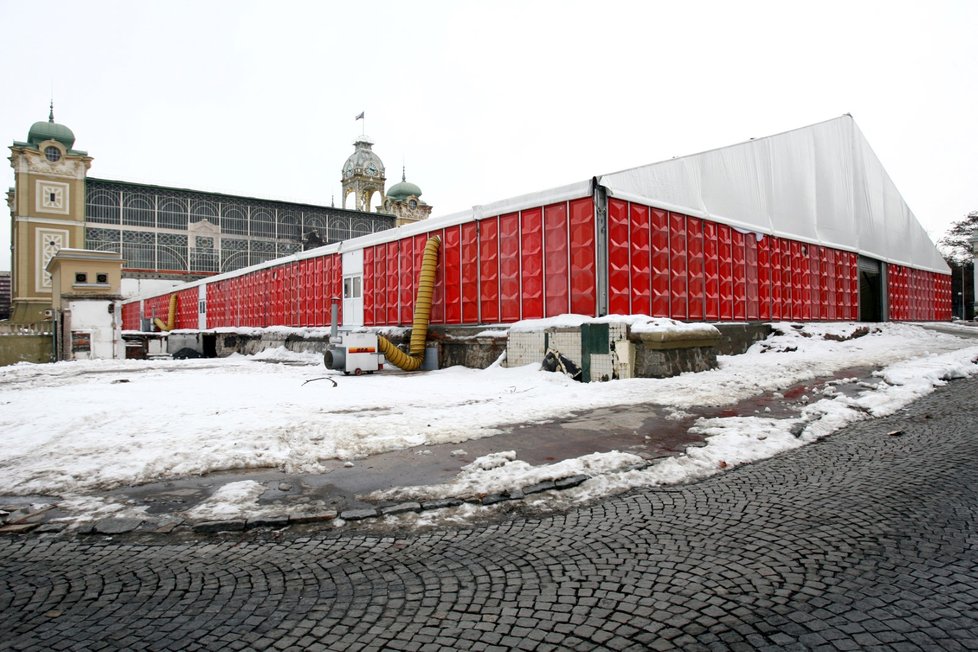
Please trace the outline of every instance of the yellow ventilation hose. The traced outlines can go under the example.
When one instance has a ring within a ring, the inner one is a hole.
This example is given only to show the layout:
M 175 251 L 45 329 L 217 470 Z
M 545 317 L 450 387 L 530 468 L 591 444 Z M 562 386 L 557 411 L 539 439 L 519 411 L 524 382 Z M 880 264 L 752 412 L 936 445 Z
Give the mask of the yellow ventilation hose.
M 384 337 L 378 336 L 378 346 L 388 361 L 403 370 L 412 371 L 419 369 L 423 362 L 428 328 L 432 304 L 435 274 L 437 266 L 440 241 L 439 237 L 432 237 L 427 242 L 424 249 L 416 301 L 414 307 L 414 317 L 409 349 L 410 353 L 406 354 Z
M 175 293 L 170 295 L 168 321 L 165 323 L 157 317 L 154 321 L 155 324 L 160 331 L 169 331 L 175 328 L 177 304 L 177 294 Z

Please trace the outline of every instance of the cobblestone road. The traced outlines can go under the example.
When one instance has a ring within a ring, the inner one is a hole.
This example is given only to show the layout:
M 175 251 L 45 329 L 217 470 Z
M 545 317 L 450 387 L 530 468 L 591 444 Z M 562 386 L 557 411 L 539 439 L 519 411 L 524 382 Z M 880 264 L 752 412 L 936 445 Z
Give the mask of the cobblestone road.
M 341 650 L 364 649 L 827 649 L 978 649 L 978 379 L 954 382 L 894 417 L 860 424 L 807 448 L 688 486 L 641 491 L 604 500 L 570 512 L 533 517 L 517 516 L 472 528 L 378 535 L 349 530 L 288 537 L 281 541 L 202 539 L 147 542 L 49 536 L 7 537 L 0 541 L 0 646 L 4 649 L 236 649 Z

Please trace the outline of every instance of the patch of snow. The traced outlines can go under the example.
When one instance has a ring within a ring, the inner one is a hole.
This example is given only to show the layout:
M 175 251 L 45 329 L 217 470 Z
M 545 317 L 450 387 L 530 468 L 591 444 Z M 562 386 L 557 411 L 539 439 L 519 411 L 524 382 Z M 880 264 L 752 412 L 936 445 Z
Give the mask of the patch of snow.
M 201 520 L 224 520 L 248 514 L 253 514 L 256 510 L 258 498 L 265 492 L 265 486 L 258 482 L 249 480 L 227 483 L 221 487 L 208 498 L 186 512 L 188 517 Z
M 952 378 L 975 375 L 978 349 L 962 338 L 904 323 L 872 326 L 866 335 L 848 340 L 866 325 L 848 323 L 795 325 L 780 323 L 774 335 L 739 356 L 719 356 L 719 369 L 663 379 L 638 379 L 586 384 L 540 370 L 539 364 L 478 370 L 457 367 L 413 374 L 389 371 L 359 378 L 330 375 L 338 384 L 306 382 L 328 374 L 316 354 L 297 354 L 276 348 L 261 358 L 240 355 L 222 359 L 81 361 L 40 365 L 22 364 L 0 368 L 0 428 L 5 442 L 0 449 L 0 495 L 80 494 L 86 491 L 236 469 L 273 468 L 290 473 L 323 473 L 336 459 L 348 462 L 378 453 L 446 443 L 456 444 L 493 435 L 509 424 L 531 424 L 564 416 L 569 412 L 655 402 L 680 419 L 699 407 L 729 405 L 764 392 L 778 392 L 805 381 L 857 366 L 880 368 L 878 386 L 867 387 L 856 399 L 833 393 L 810 394 L 799 421 L 766 419 L 699 422 L 696 427 L 709 429 L 708 446 L 638 471 L 630 454 L 588 456 L 538 468 L 512 458 L 485 470 L 470 469 L 452 490 L 491 491 L 579 473 L 595 477 L 566 495 L 579 498 L 640 483 L 682 481 L 746 463 L 824 435 L 853 420 L 888 414 Z M 270 364 L 266 360 L 301 361 L 316 356 L 316 365 Z M 586 318 L 565 316 L 549 323 L 579 322 Z

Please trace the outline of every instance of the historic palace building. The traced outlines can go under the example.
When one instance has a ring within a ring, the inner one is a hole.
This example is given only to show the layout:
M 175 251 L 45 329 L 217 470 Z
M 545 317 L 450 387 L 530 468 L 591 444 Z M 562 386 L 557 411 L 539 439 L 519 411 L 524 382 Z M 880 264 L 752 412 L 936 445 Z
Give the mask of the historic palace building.
M 405 182 L 393 185 L 390 200 L 385 192 L 384 166 L 366 135 L 357 138 L 354 152 L 341 168 L 344 206 L 349 195 L 354 199 L 350 208 L 295 203 L 88 177 L 92 157 L 74 148 L 75 136 L 69 128 L 54 121 L 53 105 L 47 121 L 39 121 L 30 128 L 26 142 L 13 142 L 10 161 L 15 171 L 15 187 L 7 191 L 12 223 L 12 320 L 35 321 L 51 306 L 51 278 L 45 266 L 62 247 L 120 253 L 123 260 L 123 285 L 138 289 L 137 279 L 187 281 L 251 266 L 294 253 L 391 228 L 429 216 L 431 208 L 419 200 L 420 189 L 409 183 L 411 194 L 402 192 Z

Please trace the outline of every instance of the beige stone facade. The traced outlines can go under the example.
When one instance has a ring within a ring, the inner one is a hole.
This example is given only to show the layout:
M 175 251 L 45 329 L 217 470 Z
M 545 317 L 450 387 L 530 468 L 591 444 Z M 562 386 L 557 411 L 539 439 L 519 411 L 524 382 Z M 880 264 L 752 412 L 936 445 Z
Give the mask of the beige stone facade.
M 52 278 L 46 266 L 60 249 L 84 246 L 85 212 L 85 177 L 93 159 L 82 152 L 75 152 L 53 138 L 35 146 L 18 142 L 11 146 L 10 162 L 15 172 L 15 190 L 7 195 L 11 214 L 11 229 L 13 244 L 11 322 L 30 323 L 41 320 L 52 305 Z

